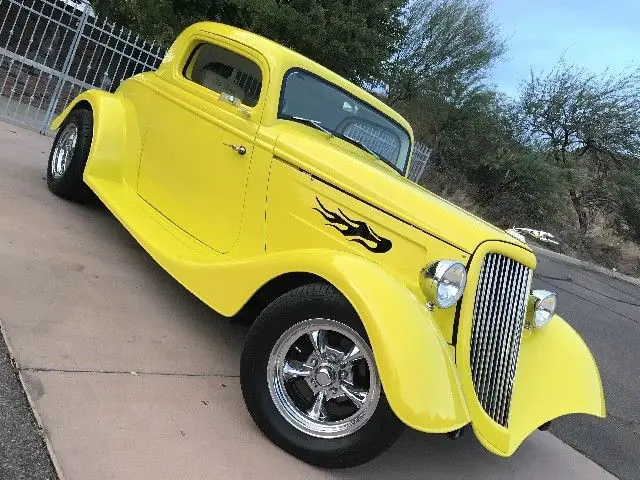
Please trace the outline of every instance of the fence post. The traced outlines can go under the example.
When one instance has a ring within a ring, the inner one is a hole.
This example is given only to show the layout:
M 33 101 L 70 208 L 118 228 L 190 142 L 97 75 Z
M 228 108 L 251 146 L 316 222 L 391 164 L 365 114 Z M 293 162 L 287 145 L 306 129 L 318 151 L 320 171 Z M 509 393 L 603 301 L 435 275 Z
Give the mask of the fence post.
M 40 134 L 46 134 L 55 114 L 56 109 L 58 105 L 64 84 L 70 78 L 69 73 L 73 63 L 79 43 L 89 16 L 92 10 L 86 2 L 82 0 L 83 9 L 74 38 L 73 38 L 69 52 L 66 59 L 60 76 L 52 97 L 43 122 L 40 129 Z
M 418 184 L 430 159 L 433 150 L 429 148 L 422 144 L 420 145 L 422 157 L 422 162 L 418 169 L 416 173 L 416 177 L 414 181 Z

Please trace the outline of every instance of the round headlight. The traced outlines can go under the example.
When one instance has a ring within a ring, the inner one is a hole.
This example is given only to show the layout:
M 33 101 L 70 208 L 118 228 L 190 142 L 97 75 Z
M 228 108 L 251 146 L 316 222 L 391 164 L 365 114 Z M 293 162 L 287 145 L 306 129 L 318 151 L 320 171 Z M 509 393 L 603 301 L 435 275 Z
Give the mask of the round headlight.
M 531 327 L 538 328 L 542 327 L 552 318 L 555 313 L 557 305 L 557 297 L 555 293 L 543 290 L 534 290 L 531 296 L 534 303 L 532 316 L 529 322 Z
M 429 303 L 434 304 L 441 308 L 448 308 L 456 304 L 462 295 L 466 284 L 466 268 L 462 263 L 451 260 L 441 260 L 430 265 L 422 270 L 420 276 L 420 285 L 426 296 Z

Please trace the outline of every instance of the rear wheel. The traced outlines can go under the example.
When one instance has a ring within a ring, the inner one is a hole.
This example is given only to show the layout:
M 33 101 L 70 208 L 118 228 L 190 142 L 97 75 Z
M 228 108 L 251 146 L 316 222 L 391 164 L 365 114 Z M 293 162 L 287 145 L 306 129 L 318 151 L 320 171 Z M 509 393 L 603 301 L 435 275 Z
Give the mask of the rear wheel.
M 392 411 L 383 392 L 375 362 L 364 329 L 351 305 L 331 285 L 313 284 L 298 288 L 282 296 L 263 311 L 250 330 L 242 356 L 241 371 L 242 390 L 248 409 L 257 425 L 274 443 L 295 456 L 309 463 L 324 467 L 349 467 L 364 463 L 380 454 L 398 438 L 403 426 Z
M 47 171 L 47 183 L 49 190 L 56 195 L 69 200 L 80 202 L 90 201 L 93 197 L 92 192 L 82 179 L 91 146 L 93 133 L 93 119 L 92 112 L 86 109 L 79 108 L 72 111 L 67 117 L 61 126 L 56 136 L 50 153 Z

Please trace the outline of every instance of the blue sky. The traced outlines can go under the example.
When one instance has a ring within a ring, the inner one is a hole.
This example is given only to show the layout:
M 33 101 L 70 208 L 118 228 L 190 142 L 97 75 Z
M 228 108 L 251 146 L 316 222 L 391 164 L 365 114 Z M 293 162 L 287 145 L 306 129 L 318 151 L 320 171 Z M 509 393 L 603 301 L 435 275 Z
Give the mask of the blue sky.
M 632 63 L 640 67 L 640 0 L 493 0 L 493 16 L 501 28 L 503 37 L 507 40 L 508 50 L 504 60 L 497 64 L 489 80 L 501 90 L 511 95 L 515 94 L 521 81 L 529 76 L 531 68 L 549 70 L 562 55 L 571 63 L 599 72 L 608 67 L 613 72 L 619 72 Z

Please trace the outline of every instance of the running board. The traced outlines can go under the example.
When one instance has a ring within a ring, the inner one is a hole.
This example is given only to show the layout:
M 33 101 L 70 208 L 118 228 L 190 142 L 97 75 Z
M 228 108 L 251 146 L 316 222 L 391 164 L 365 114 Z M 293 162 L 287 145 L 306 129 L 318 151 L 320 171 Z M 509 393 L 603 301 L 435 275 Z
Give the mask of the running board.
M 159 264 L 165 264 L 162 260 L 166 257 L 184 261 L 211 262 L 219 262 L 223 260 L 222 256 L 187 233 L 171 222 L 130 188 L 124 184 L 107 181 L 93 177 L 85 177 L 85 181 L 119 221 L 149 253 Z

